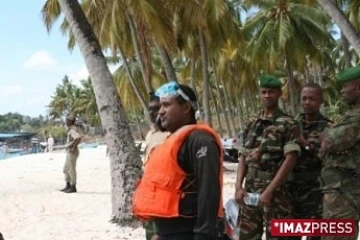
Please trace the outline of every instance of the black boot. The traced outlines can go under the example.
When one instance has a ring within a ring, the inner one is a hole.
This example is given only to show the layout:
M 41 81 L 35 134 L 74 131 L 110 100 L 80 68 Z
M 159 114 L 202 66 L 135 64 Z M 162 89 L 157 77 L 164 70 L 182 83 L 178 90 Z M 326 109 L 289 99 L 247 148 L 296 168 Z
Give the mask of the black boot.
M 65 191 L 65 193 L 73 193 L 77 192 L 76 185 L 74 184 L 75 185 L 71 185 L 70 188 Z
M 70 190 L 71 185 L 70 187 L 70 182 L 67 182 L 65 187 L 59 191 L 61 191 L 64 192 L 68 190 L 69 188 Z

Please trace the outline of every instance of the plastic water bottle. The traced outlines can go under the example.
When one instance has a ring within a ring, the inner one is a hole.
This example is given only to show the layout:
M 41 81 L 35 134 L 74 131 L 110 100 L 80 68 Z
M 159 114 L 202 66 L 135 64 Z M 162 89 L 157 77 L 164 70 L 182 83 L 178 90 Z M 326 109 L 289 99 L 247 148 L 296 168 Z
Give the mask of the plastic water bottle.
M 244 198 L 245 205 L 246 204 L 250 206 L 257 206 L 259 205 L 260 195 L 259 193 L 247 193 L 247 197 Z

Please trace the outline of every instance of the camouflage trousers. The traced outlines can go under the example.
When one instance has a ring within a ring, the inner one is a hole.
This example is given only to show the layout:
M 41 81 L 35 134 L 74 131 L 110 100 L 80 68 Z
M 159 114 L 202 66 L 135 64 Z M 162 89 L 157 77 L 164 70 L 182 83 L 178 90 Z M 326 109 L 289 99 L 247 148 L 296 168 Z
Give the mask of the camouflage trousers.
M 240 220 L 239 218 L 240 240 L 261 240 L 264 232 L 264 227 L 266 230 L 265 232 L 267 240 L 286 239 L 286 237 L 272 237 L 270 231 L 271 233 L 271 219 L 276 218 L 291 218 L 291 210 L 290 197 L 287 189 L 283 188 L 275 192 L 273 196 L 273 200 L 271 205 L 266 210 L 262 207 L 246 206 L 248 205 L 242 206 L 239 214 Z M 262 192 L 262 189 L 266 188 L 262 187 L 255 183 L 255 185 L 246 186 L 245 188 L 247 192 Z
M 320 186 L 319 182 L 316 181 L 312 182 L 298 181 L 294 181 L 289 184 L 289 190 L 291 198 L 292 207 L 293 213 L 293 218 L 322 218 L 322 209 L 323 195 Z M 307 237 L 307 239 L 320 239 L 320 237 Z M 290 237 L 287 239 L 301 239 L 301 237 Z
M 327 219 L 331 219 L 335 218 L 340 219 L 355 219 L 356 223 L 356 231 L 355 236 L 346 237 L 342 236 L 342 237 L 338 236 L 330 237 L 323 237 L 320 239 L 327 240 L 357 240 L 359 231 L 358 227 L 358 223 L 360 218 L 360 194 L 351 194 L 346 192 L 334 191 L 332 192 L 328 192 L 324 193 L 323 204 L 323 218 Z

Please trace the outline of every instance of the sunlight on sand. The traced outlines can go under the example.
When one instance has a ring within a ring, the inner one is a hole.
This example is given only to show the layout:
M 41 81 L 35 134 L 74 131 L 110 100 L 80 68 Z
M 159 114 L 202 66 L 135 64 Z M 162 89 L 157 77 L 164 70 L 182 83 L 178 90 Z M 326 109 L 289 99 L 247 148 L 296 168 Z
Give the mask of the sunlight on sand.
M 81 149 L 77 164 L 78 174 L 78 181 L 77 185 L 78 193 L 74 194 L 66 194 L 59 191 L 65 184 L 63 178 L 62 169 L 65 159 L 65 153 L 50 153 L 30 155 L 0 161 L 0 231 L 6 240 L 113 240 L 118 239 L 145 240 L 145 231 L 141 228 L 135 229 L 121 228 L 109 222 L 111 214 L 110 176 L 109 161 L 106 156 L 106 145 L 90 149 Z M 226 172 L 224 190 L 224 199 L 226 200 L 233 196 L 235 177 L 235 172 Z

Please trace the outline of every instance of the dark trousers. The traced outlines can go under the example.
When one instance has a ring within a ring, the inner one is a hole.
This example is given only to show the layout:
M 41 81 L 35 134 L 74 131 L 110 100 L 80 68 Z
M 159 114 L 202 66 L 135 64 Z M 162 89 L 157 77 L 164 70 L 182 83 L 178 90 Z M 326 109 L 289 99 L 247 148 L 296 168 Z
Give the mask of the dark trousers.
M 176 234 L 163 236 L 160 236 L 160 239 L 163 240 L 193 240 L 194 238 L 194 233 L 180 233 Z

